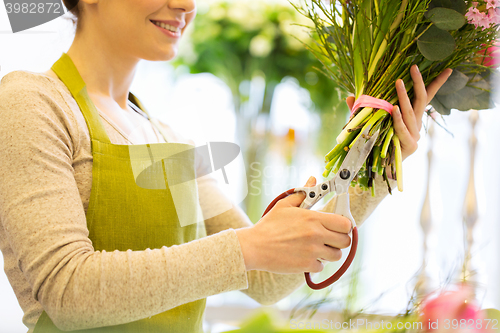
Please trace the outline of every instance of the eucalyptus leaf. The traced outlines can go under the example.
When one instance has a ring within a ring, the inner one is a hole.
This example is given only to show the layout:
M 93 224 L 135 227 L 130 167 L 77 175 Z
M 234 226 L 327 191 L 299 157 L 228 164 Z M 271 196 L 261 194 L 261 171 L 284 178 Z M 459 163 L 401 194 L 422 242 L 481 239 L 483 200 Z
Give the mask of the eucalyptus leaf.
M 439 96 L 439 101 L 447 108 L 452 109 L 456 109 L 462 111 L 467 111 L 473 109 L 480 110 L 483 105 L 484 107 L 484 101 L 480 101 L 486 97 L 481 94 L 477 95 L 477 89 L 469 87 L 465 87 L 459 91 L 451 94 Z M 489 102 L 489 96 L 488 99 L 488 104 Z
M 466 22 L 465 16 L 453 9 L 437 7 L 429 11 L 424 15 L 433 22 L 437 28 L 445 30 L 456 30 L 463 26 Z
M 479 95 L 476 96 L 476 98 L 479 103 L 479 108 L 476 110 L 481 110 L 490 109 L 494 107 L 494 106 L 491 102 L 491 96 L 490 92 L 486 91 L 485 91 Z
M 476 95 L 482 94 L 483 92 L 491 90 L 490 89 L 490 84 L 484 79 L 481 76 L 477 75 L 474 77 L 473 81 L 470 82 L 466 85 L 474 89 Z M 473 76 L 471 76 L 472 80 Z
M 454 69 L 451 75 L 438 91 L 436 95 L 445 95 L 456 92 L 465 87 L 470 79 L 469 77 L 456 69 Z
M 455 41 L 452 35 L 448 32 L 444 30 L 440 29 L 433 25 L 417 40 L 418 49 L 426 59 L 433 61 L 437 61 L 442 60 L 446 58 L 452 54 L 456 46 Z
M 439 100 L 439 96 L 436 95 L 431 101 L 430 103 L 434 108 L 436 111 L 442 115 L 448 115 L 451 113 L 451 109 L 445 107 Z
M 455 10 L 463 15 L 465 15 L 467 8 L 466 4 L 464 0 L 432 0 L 429 6 L 429 10 L 430 10 L 437 7 L 442 7 L 451 9 Z

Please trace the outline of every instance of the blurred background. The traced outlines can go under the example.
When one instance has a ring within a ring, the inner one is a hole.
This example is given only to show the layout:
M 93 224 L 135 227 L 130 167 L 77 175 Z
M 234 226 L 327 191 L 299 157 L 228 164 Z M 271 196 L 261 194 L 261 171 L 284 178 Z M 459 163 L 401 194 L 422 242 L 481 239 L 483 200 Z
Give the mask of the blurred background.
M 344 101 L 347 95 L 314 67 L 322 67 L 299 40 L 307 41 L 308 35 L 301 25 L 311 25 L 286 1 L 231 0 L 226 1 L 198 0 L 198 15 L 182 42 L 179 56 L 171 62 L 140 62 L 131 91 L 139 97 L 148 111 L 200 146 L 211 141 L 230 141 L 240 144 L 246 171 L 229 175 L 238 179 L 239 188 L 225 189 L 228 196 L 248 185 L 248 195 L 239 203 L 255 224 L 268 204 L 278 194 L 292 187 L 302 186 L 311 174 L 321 182 L 325 155 L 335 144 L 335 139 L 348 118 L 348 109 Z M 360 229 L 360 243 L 354 264 L 341 280 L 326 290 L 313 292 L 305 285 L 288 297 L 269 308 L 286 317 L 295 308 L 312 308 L 324 313 L 346 309 L 371 313 L 393 315 L 404 310 L 418 281 L 425 281 L 426 289 L 430 290 L 462 277 L 465 254 L 471 253 L 465 271 L 476 286 L 476 294 L 483 308 L 500 308 L 500 246 L 497 240 L 500 235 L 500 161 L 497 135 L 500 113 L 498 109 L 479 111 L 475 131 L 477 147 L 473 157 L 470 145 L 472 112 L 455 111 L 444 119 L 448 132 L 434 124 L 431 137 L 425 130 L 432 124 L 425 117 L 418 150 L 404 162 L 404 192 L 395 191 L 382 202 Z M 13 35 L 3 6 L 0 10 L 0 78 L 13 70 L 46 71 L 70 46 L 74 35 L 71 23 L 66 16 Z M 238 323 L 261 305 L 238 291 L 208 297 L 205 327 L 207 332 L 221 332 L 238 327 Z M 27 332 L 21 321 L 22 311 L 2 269 L 0 273 L 0 332 Z M 339 266 L 331 262 L 315 280 L 326 278 Z M 472 208 L 464 212 L 466 193 Z M 470 181 L 472 160 L 474 181 Z M 430 149 L 433 163 L 428 163 Z

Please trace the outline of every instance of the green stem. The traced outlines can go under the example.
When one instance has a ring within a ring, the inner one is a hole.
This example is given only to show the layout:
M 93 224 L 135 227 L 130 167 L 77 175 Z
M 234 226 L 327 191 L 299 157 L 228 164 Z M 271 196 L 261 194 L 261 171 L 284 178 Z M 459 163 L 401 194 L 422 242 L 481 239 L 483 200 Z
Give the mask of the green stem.
M 336 139 L 338 144 L 339 143 L 343 142 L 348 135 L 349 135 L 348 130 L 356 127 L 360 124 L 372 113 L 373 109 L 374 108 L 363 108 L 347 125 L 342 131 Z
M 377 171 L 380 176 L 383 176 L 383 172 L 385 168 L 383 164 L 383 159 L 381 158 L 379 158 L 377 166 Z
M 378 172 L 378 168 L 377 167 L 379 163 L 380 157 L 380 152 L 382 147 L 380 146 L 375 146 L 372 153 L 374 157 L 373 159 L 372 168 L 375 172 Z
M 348 136 L 341 142 L 343 143 L 338 144 L 326 155 L 325 156 L 325 161 L 328 162 L 333 158 L 340 153 L 342 149 L 350 143 L 353 138 L 359 133 L 359 130 L 357 130 L 352 132 L 348 133 Z
M 325 167 L 325 169 L 323 173 L 323 177 L 326 178 L 330 172 L 333 167 L 336 163 L 338 159 L 341 155 L 343 153 L 339 152 L 341 153 L 335 155 L 329 162 Z
M 386 50 L 387 46 L 387 39 L 384 39 L 382 43 L 370 65 L 370 68 L 368 74 L 368 81 L 370 80 L 374 72 L 377 67 L 379 61 L 382 56 Z
M 395 128 L 391 127 L 388 132 L 385 138 L 381 153 L 381 157 L 384 158 L 386 157 L 388 148 L 392 138 L 394 134 L 394 129 Z
M 348 152 L 349 151 L 343 150 L 340 156 L 339 161 L 334 170 L 335 175 L 336 174 L 340 168 L 340 167 Z
M 371 128 L 371 126 L 381 118 L 388 114 L 385 110 L 378 110 L 372 117 L 365 125 L 362 129 L 359 135 L 353 140 L 349 146 L 349 148 L 353 148 L 352 147 L 357 140 L 362 134 L 366 128 Z
M 398 15 L 395 20 L 389 29 L 390 31 L 392 37 L 393 32 L 400 24 L 403 18 L 406 9 L 407 3 L 408 5 L 408 0 L 403 0 L 400 7 Z

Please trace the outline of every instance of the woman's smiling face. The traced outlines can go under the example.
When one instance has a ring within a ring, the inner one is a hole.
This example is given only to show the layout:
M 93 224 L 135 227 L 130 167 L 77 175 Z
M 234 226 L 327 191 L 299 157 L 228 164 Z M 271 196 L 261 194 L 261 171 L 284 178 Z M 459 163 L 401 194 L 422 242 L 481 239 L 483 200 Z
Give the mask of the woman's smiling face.
M 111 46 L 112 51 L 124 52 L 138 58 L 151 61 L 170 60 L 177 55 L 179 39 L 196 15 L 196 5 L 195 0 L 81 0 L 84 6 L 82 30 L 84 31 L 88 28 L 94 29 L 94 35 L 100 36 L 97 43 L 106 43 L 108 48 Z

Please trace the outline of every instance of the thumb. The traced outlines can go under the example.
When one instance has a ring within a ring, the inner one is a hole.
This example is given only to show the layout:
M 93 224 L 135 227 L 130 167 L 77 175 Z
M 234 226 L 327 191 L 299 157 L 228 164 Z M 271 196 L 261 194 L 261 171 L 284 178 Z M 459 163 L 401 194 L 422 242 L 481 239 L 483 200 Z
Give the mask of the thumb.
M 295 207 L 299 207 L 302 202 L 305 198 L 305 193 L 303 192 L 297 192 L 291 195 L 290 195 L 282 200 L 286 202 L 289 205 Z M 308 179 L 308 180 L 304 186 L 305 187 L 311 187 L 316 185 L 316 178 L 312 176 Z

